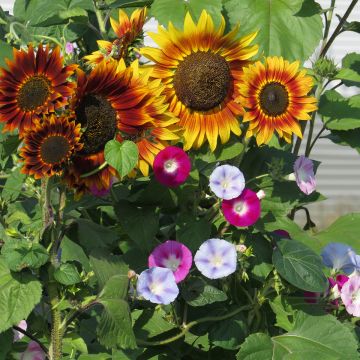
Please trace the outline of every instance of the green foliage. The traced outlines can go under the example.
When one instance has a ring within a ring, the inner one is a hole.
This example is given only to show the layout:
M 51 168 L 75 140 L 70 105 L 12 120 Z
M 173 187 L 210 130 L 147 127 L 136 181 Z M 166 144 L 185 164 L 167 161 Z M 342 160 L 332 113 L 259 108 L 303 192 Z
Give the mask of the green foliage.
M 289 332 L 282 335 L 271 337 L 265 334 L 253 334 L 248 337 L 237 355 L 237 359 L 251 360 L 257 358 L 252 356 L 261 354 L 262 359 L 269 359 L 278 360 L 291 357 L 287 355 L 292 354 L 291 359 L 296 359 L 311 360 L 315 355 L 320 359 L 358 359 L 357 346 L 357 342 L 347 327 L 342 324 L 334 317 L 330 315 L 320 316 L 310 316 L 303 313 L 299 313 L 295 320 L 294 328 Z
M 333 130 L 346 130 L 355 129 L 360 127 L 360 96 L 358 95 L 353 96 L 347 99 L 342 96 L 341 94 L 334 90 L 329 90 L 324 93 L 321 97 L 319 105 L 319 114 L 323 116 L 324 123 L 328 129 Z
M 151 9 L 151 14 L 163 25 L 167 27 L 169 22 L 172 22 L 178 29 L 183 29 L 185 16 L 188 11 L 195 22 L 197 21 L 201 13 L 204 9 L 212 16 L 214 23 L 218 25 L 220 23 L 220 19 L 222 7 L 222 0 L 191 0 L 187 1 L 183 0 L 154 0 Z
M 116 205 L 115 210 L 121 225 L 128 235 L 141 250 L 150 251 L 154 246 L 153 241 L 158 229 L 159 221 L 158 216 L 155 212 L 155 208 L 151 207 L 147 207 L 139 208 L 127 202 L 120 202 Z
M 326 229 L 316 234 L 315 237 L 319 242 L 318 248 L 319 250 L 326 245 L 331 242 L 338 242 L 347 244 L 351 246 L 358 252 L 360 252 L 360 213 L 351 213 L 340 217 Z
M 215 287 L 208 284 L 201 278 L 193 277 L 186 281 L 186 285 L 183 290 L 182 295 L 185 300 L 189 305 L 194 307 L 208 305 L 217 302 L 222 302 L 227 300 L 227 296 L 224 292 L 220 290 Z
M 348 53 L 342 60 L 342 67 L 336 77 L 338 79 L 342 80 L 343 83 L 348 86 L 359 86 L 360 84 L 360 54 L 354 53 Z
M 13 52 L 12 47 L 8 44 L 2 41 L 0 41 L 0 67 L 4 67 L 6 64 L 5 60 L 6 58 L 11 59 L 12 57 Z
M 76 284 L 80 282 L 81 280 L 79 273 L 75 265 L 70 263 L 65 263 L 63 264 L 62 264 L 56 269 L 54 273 L 54 277 L 59 283 L 67 286 Z
M 234 26 L 240 22 L 240 32 L 242 36 L 254 31 L 259 31 L 254 43 L 259 44 L 259 56 L 282 56 L 290 61 L 297 60 L 304 61 L 311 55 L 321 39 L 323 25 L 317 4 L 312 0 L 303 1 L 301 0 L 269 0 L 261 1 L 245 0 L 240 2 L 237 0 L 230 0 L 225 2 L 224 6 L 231 25 Z
M 5 243 L 1 250 L 1 253 L 8 266 L 10 270 L 15 271 L 20 271 L 26 268 L 35 269 L 39 268 L 47 262 L 49 256 L 45 248 L 41 245 L 37 243 L 29 241 L 23 240 L 10 240 Z
M 327 279 L 322 271 L 322 263 L 320 257 L 310 249 L 298 241 L 283 239 L 278 241 L 273 254 L 273 262 L 276 269 L 283 278 L 296 287 L 303 290 L 322 293 L 327 289 L 328 283 Z
M 115 140 L 110 140 L 105 147 L 105 158 L 109 165 L 113 167 L 119 172 L 120 176 L 124 177 L 130 173 L 136 165 L 138 160 L 139 155 L 137 145 L 131 141 L 126 140 L 120 143 L 119 141 Z
M 12 326 L 18 324 L 21 320 L 26 319 L 35 306 L 39 303 L 42 291 L 40 282 L 33 275 L 24 272 L 19 274 L 11 273 L 4 259 L 0 256 L 0 333 L 6 330 Z

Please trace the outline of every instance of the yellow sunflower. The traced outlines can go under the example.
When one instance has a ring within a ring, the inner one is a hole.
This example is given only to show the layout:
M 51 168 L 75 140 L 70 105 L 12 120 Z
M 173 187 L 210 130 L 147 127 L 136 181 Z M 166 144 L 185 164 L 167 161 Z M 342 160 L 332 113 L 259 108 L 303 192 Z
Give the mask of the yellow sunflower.
M 51 51 L 48 45 L 44 48 L 40 44 L 35 54 L 32 44 L 28 46 L 28 51 L 14 49 L 13 61 L 7 60 L 8 70 L 0 67 L 0 121 L 6 123 L 4 127 L 4 131 L 12 131 L 18 128 L 20 137 L 22 137 L 26 131 L 32 128 L 33 120 L 39 118 L 43 114 L 53 113 L 58 108 L 62 107 L 68 103 L 68 99 L 73 93 L 74 84 L 67 80 L 78 66 L 74 64 L 63 67 L 63 59 L 60 54 L 60 47 L 57 47 Z
M 132 13 L 130 19 L 128 16 L 123 10 L 119 9 L 119 22 L 112 18 L 110 18 L 111 26 L 117 37 L 113 42 L 102 40 L 98 40 L 97 43 L 100 49 L 84 57 L 85 60 L 91 64 L 98 64 L 104 60 L 107 61 L 113 61 L 118 60 L 121 58 L 126 58 L 128 54 L 128 47 L 134 43 L 141 34 L 144 23 L 145 22 L 147 9 L 143 8 L 141 9 L 137 9 Z
M 161 80 L 166 87 L 165 91 L 170 111 L 176 116 L 180 118 L 179 124 L 184 130 L 183 134 L 185 142 L 184 149 L 198 148 L 207 140 L 212 151 L 216 148 L 219 135 L 222 143 L 226 143 L 229 139 L 231 132 L 237 135 L 241 133 L 237 117 L 243 114 L 244 109 L 238 102 L 238 86 L 243 67 L 249 64 L 249 59 L 257 53 L 258 45 L 249 46 L 257 33 L 252 33 L 240 39 L 237 38 L 238 26 L 224 36 L 225 24 L 223 17 L 219 28 L 215 29 L 211 16 L 203 11 L 196 25 L 188 12 L 185 16 L 184 31 L 180 31 L 169 22 L 168 31 L 159 26 L 158 33 L 149 33 L 150 37 L 159 45 L 160 49 L 147 47 L 140 49 L 142 54 L 155 62 L 152 76 Z
M 256 140 L 258 145 L 269 142 L 274 132 L 275 131 L 288 142 L 291 142 L 293 133 L 302 138 L 302 135 L 299 120 L 311 120 L 309 113 L 317 109 L 316 101 L 315 97 L 307 96 L 313 86 L 313 81 L 311 77 L 306 75 L 306 70 L 299 71 L 299 61 L 290 63 L 281 57 L 267 57 L 264 65 L 260 61 L 243 69 L 243 75 L 241 76 L 240 93 L 239 99 L 244 107 L 248 109 L 244 115 L 243 122 L 249 122 L 249 126 L 246 137 L 256 136 Z
M 80 135 L 81 125 L 74 122 L 63 116 L 58 117 L 51 113 L 49 118 L 43 121 L 38 119 L 34 120 L 33 129 L 25 133 L 24 140 L 24 145 L 20 151 L 20 155 L 23 160 L 23 165 L 22 172 L 26 174 L 31 175 L 36 179 L 62 173 L 64 166 L 69 160 L 73 153 L 81 150 L 82 146 L 80 142 Z

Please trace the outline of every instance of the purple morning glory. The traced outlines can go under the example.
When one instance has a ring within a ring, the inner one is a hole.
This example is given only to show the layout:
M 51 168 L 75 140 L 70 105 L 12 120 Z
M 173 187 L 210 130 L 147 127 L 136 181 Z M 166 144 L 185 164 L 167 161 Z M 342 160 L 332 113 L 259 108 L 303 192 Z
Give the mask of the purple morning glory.
M 245 186 L 245 181 L 243 173 L 235 166 L 227 165 L 223 165 L 215 168 L 209 178 L 210 184 L 210 188 L 215 194 L 218 198 L 229 200 L 238 197 L 242 192 Z
M 138 295 L 149 301 L 153 303 L 166 305 L 170 303 L 175 300 L 178 295 L 179 291 L 175 279 L 173 272 L 170 269 L 161 267 L 153 267 L 144 271 L 139 275 L 137 283 L 137 291 Z
M 341 270 L 347 274 L 351 274 L 355 270 L 360 268 L 360 256 L 356 255 L 356 254 L 353 248 L 345 244 L 339 243 L 330 243 L 324 247 L 321 254 L 323 261 L 324 265 L 335 270 L 336 271 Z
M 308 195 L 315 191 L 316 186 L 316 182 L 314 172 L 313 162 L 309 159 L 302 155 L 302 156 L 298 157 L 294 164 L 294 169 L 296 182 L 298 186 L 302 192 Z
M 341 298 L 345 307 L 347 312 L 352 315 L 358 317 L 360 316 L 360 275 L 355 275 L 351 277 L 345 283 L 341 289 Z
M 237 264 L 237 259 L 236 246 L 227 241 L 220 239 L 209 239 L 202 244 L 196 253 L 194 259 L 195 264 L 198 270 L 206 277 L 212 279 L 216 279 L 225 277 L 235 272 Z

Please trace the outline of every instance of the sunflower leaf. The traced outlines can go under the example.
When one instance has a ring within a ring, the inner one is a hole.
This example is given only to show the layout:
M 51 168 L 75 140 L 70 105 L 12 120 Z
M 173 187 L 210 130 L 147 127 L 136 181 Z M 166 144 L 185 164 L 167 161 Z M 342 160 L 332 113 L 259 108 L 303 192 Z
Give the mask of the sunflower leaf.
M 105 146 L 105 160 L 113 167 L 118 171 L 121 177 L 128 175 L 133 169 L 136 165 L 138 160 L 139 154 L 137 146 L 134 142 L 126 140 L 121 143 L 116 140 L 110 140 Z
M 224 6 L 231 25 L 234 26 L 240 23 L 240 34 L 245 35 L 258 30 L 258 34 L 254 41 L 255 43 L 259 44 L 259 56 L 282 56 L 290 61 L 297 60 L 305 61 L 312 54 L 322 37 L 322 28 L 323 26 L 320 14 L 320 9 L 314 0 L 265 0 L 261 1 L 247 0 L 230 0 L 225 2 Z

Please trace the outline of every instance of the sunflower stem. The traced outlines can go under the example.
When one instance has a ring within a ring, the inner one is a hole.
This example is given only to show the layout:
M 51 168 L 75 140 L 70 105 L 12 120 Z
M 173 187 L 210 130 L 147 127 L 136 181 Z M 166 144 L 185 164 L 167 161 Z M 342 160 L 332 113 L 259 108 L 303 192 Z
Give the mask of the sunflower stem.
M 105 23 L 103 15 L 101 10 L 97 7 L 96 0 L 93 1 L 94 7 L 94 8 L 97 19 L 100 32 L 103 39 L 107 39 L 108 36 L 107 35 Z
M 357 0 L 352 0 L 348 8 L 341 19 L 340 19 L 339 23 L 335 29 L 329 40 L 328 40 L 323 48 L 320 53 L 320 57 L 324 57 L 327 52 L 331 46 L 335 39 L 340 33 L 344 24 L 352 11 L 357 3 L 359 1 Z M 328 13 L 332 15 L 333 11 L 334 10 L 330 10 Z M 329 27 L 330 29 L 330 25 L 329 23 Z
M 80 178 L 84 178 L 94 175 L 102 170 L 107 166 L 108 166 L 108 163 L 106 161 L 103 163 L 98 167 L 91 171 L 81 175 Z
M 61 315 L 58 306 L 59 299 L 58 294 L 57 284 L 54 278 L 54 272 L 57 265 L 57 254 L 56 237 L 52 236 L 51 238 L 52 244 L 50 251 L 49 282 L 48 280 L 47 288 L 51 309 L 51 339 L 49 351 L 50 360 L 60 360 L 62 356 L 61 350 L 62 344 L 62 339 L 60 331 Z M 53 224 L 54 220 L 51 204 L 51 186 L 49 178 L 43 178 L 41 182 L 42 221 L 43 225 L 42 234 L 44 234 L 47 228 Z

